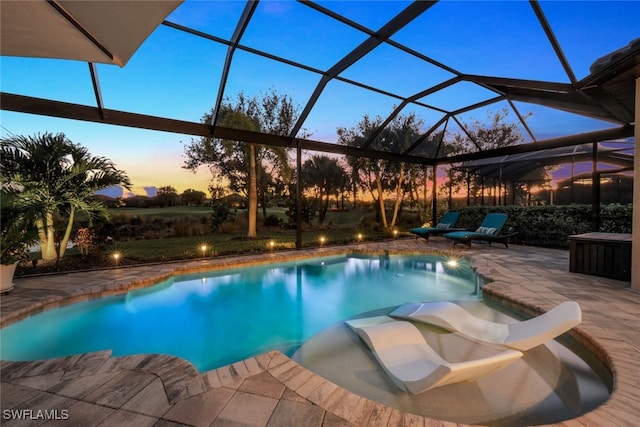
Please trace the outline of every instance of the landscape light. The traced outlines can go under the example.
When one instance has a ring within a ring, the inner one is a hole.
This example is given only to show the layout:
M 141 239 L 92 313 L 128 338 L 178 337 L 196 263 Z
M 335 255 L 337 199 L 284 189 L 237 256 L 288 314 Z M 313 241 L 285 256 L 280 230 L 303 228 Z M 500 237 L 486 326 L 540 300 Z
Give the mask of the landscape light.
M 394 238 L 396 238 L 398 235 L 398 231 L 399 230 L 395 229 L 393 231 Z
M 275 244 L 276 244 L 274 240 L 272 240 L 269 242 L 269 246 L 271 250 L 273 250 L 275 246 Z
M 326 239 L 324 236 L 322 236 L 318 239 L 320 240 L 320 244 L 323 245 L 325 243 Z
M 114 260 L 116 265 L 118 265 L 121 254 L 118 252 L 114 252 L 112 255 L 112 256 Z
M 200 249 L 202 252 L 203 258 L 206 254 L 207 246 L 206 244 L 202 244 L 200 247 Z
M 361 241 L 363 239 L 363 235 L 362 233 L 358 233 L 357 236 L 356 235 L 358 241 Z

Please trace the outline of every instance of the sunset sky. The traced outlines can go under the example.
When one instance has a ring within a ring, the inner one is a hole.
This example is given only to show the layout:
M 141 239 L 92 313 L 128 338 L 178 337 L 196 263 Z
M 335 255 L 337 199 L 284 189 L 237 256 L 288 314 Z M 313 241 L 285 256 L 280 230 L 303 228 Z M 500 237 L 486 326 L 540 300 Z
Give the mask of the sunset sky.
M 391 38 L 463 73 L 562 82 L 569 80 L 527 1 L 464 2 L 444 1 L 437 4 Z M 142 45 L 125 67 L 97 64 L 105 108 L 198 122 L 215 102 L 227 48 L 221 44 L 195 37 L 162 25 Z M 190 187 L 205 191 L 211 175 L 204 169 L 197 174 L 182 169 L 184 146 L 192 140 L 189 136 L 0 111 L 1 136 L 28 135 L 45 132 L 64 133 L 69 139 L 89 148 L 92 155 L 108 157 L 129 174 L 136 194 L 153 194 L 157 186 L 172 185 L 180 192 Z M 367 35 L 293 1 L 261 1 L 240 44 L 291 59 L 317 69 L 327 70 L 365 39 Z M 540 4 L 578 80 L 587 76 L 592 62 L 640 37 L 640 1 L 553 1 Z M 79 61 L 4 57 L 0 61 L 0 88 L 5 92 L 94 106 L 95 102 L 87 64 Z M 451 77 L 450 73 L 407 55 L 384 43 L 344 72 L 345 77 L 407 97 Z M 354 126 L 366 114 L 386 117 L 399 101 L 333 80 L 326 88 L 303 127 L 317 140 L 335 143 L 337 126 Z M 266 93 L 270 88 L 291 96 L 300 111 L 318 83 L 318 75 L 238 51 L 235 55 L 224 95 L 233 98 L 242 90 L 248 95 Z M 167 19 L 222 38 L 229 38 L 246 3 L 239 1 L 189 1 L 178 7 Z M 533 113 L 529 123 L 538 140 L 613 126 L 605 123 L 532 105 L 516 104 L 523 114 Z M 406 1 L 323 1 L 318 3 L 375 30 L 408 5 Z M 422 100 L 449 111 L 496 95 L 477 86 L 460 84 Z M 414 111 L 423 118 L 427 129 L 441 116 L 421 107 Z M 486 117 L 486 111 L 473 111 L 460 119 L 469 121 Z M 505 106 L 497 103 L 489 108 L 495 112 Z

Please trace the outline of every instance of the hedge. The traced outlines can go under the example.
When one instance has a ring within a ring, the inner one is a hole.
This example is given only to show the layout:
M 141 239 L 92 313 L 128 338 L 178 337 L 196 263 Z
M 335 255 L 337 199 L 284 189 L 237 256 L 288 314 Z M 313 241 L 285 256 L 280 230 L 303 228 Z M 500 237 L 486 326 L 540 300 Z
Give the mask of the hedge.
M 488 213 L 497 212 L 503 212 L 508 214 L 508 219 L 503 230 L 505 232 L 510 229 L 518 230 L 518 235 L 511 240 L 512 243 L 534 246 L 562 248 L 568 248 L 568 237 L 577 234 L 592 232 L 592 205 L 547 205 L 545 206 L 476 206 L 457 208 L 461 215 L 456 226 L 472 230 L 477 228 Z M 600 232 L 631 233 L 632 215 L 632 205 L 610 204 L 601 206 Z

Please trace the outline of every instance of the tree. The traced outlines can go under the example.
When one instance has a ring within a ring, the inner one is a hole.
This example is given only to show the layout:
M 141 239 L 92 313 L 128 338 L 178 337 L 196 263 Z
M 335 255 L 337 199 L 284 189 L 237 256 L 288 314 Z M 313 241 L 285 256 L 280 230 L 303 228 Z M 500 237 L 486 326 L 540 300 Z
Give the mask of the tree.
M 193 189 L 186 189 L 181 195 L 183 204 L 190 206 L 199 206 L 203 204 L 206 198 L 206 193 L 204 192 Z
M 70 238 L 76 214 L 82 212 L 87 214 L 90 222 L 97 217 L 109 218 L 109 212 L 106 206 L 95 197 L 94 192 L 118 184 L 130 190 L 131 184 L 125 172 L 118 170 L 110 159 L 91 156 L 87 149 L 71 142 L 61 133 L 56 135 L 46 133 L 33 136 L 17 136 L 1 139 L 2 162 L 0 168 L 3 186 L 7 183 L 15 183 L 19 190 L 14 191 L 16 205 L 31 210 L 34 215 L 40 241 L 43 261 L 55 260 L 63 256 Z
M 249 214 L 248 237 L 257 237 L 257 208 L 259 198 L 263 200 L 263 208 L 265 208 L 265 195 L 273 180 L 268 177 L 277 173 L 289 180 L 290 170 L 286 149 L 282 147 L 271 147 L 258 144 L 212 138 L 193 139 L 185 149 L 186 159 L 182 167 L 194 171 L 203 164 L 209 166 L 214 176 L 222 176 L 229 180 L 230 190 L 247 195 L 249 202 Z M 238 94 L 237 99 L 233 102 L 227 99 L 221 104 L 218 113 L 218 125 L 239 129 L 282 135 L 288 135 L 297 121 L 297 114 L 290 98 L 272 90 L 260 99 L 256 97 L 249 98 L 242 93 Z M 212 110 L 204 115 L 202 123 L 209 123 L 216 112 Z
M 329 204 L 330 197 L 342 190 L 347 176 L 345 170 L 341 167 L 336 158 L 331 158 L 324 155 L 315 155 L 304 162 L 301 169 L 302 183 L 304 188 L 312 190 L 315 194 L 316 199 L 318 203 L 318 224 L 322 225 L 324 221 Z
M 508 110 L 504 109 L 497 112 L 489 112 L 486 121 L 475 120 L 470 124 L 464 124 L 465 133 L 456 133 L 447 145 L 447 155 L 473 152 L 477 150 L 488 150 L 525 143 L 525 140 L 516 123 L 507 123 Z M 481 177 L 473 175 L 468 178 L 462 173 L 449 173 L 449 179 L 442 185 L 441 190 L 451 191 L 453 193 L 460 191 L 464 185 L 469 185 L 470 192 L 476 196 L 482 192 L 485 187 Z M 542 178 L 547 174 L 547 169 L 541 168 L 530 176 L 530 178 L 537 177 Z
M 174 206 L 176 202 L 178 196 L 177 191 L 173 186 L 162 186 L 158 188 L 156 196 L 156 200 L 162 207 L 169 206 Z
M 517 123 L 509 123 L 505 122 L 509 114 L 505 108 L 498 112 L 488 112 L 488 120 L 484 121 L 476 119 L 470 124 L 464 124 L 465 134 L 455 134 L 453 140 L 447 144 L 448 150 L 448 154 L 456 154 L 467 153 L 479 150 L 487 150 L 514 145 L 524 142 L 523 137 L 519 131 Z
M 379 220 L 385 229 L 393 228 L 398 218 L 401 205 L 408 187 L 407 171 L 409 167 L 406 163 L 375 159 L 357 158 L 348 155 L 347 160 L 352 170 L 358 171 L 358 179 L 364 189 L 369 191 L 378 209 L 377 212 Z M 404 152 L 418 137 L 424 122 L 413 113 L 406 115 L 398 115 L 382 130 L 377 132 L 382 123 L 382 119 L 378 117 L 372 119 L 367 115 L 352 129 L 338 128 L 338 143 L 358 147 L 376 131 L 377 135 L 372 141 L 371 148 L 399 153 Z M 387 219 L 385 203 L 385 195 L 386 191 L 392 191 L 395 195 L 391 219 Z
M 335 191 L 336 203 L 341 209 L 345 210 L 345 201 L 348 197 L 349 193 L 351 192 L 353 187 L 351 183 L 351 176 L 348 170 L 348 165 L 343 158 L 338 164 L 342 171 L 338 184 L 338 186 Z

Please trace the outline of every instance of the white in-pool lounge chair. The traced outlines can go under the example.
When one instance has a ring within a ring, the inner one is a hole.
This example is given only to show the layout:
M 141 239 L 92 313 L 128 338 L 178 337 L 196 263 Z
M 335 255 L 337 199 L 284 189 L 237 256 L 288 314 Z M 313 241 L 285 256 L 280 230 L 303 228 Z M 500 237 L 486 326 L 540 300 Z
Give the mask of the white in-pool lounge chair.
M 469 380 L 474 380 L 490 374 L 503 368 L 522 357 L 522 353 L 514 350 L 507 350 L 491 356 L 470 361 L 455 363 L 450 363 L 445 360 L 428 345 L 422 334 L 412 323 L 404 321 L 397 321 L 387 316 L 380 316 L 368 318 L 345 321 L 360 337 L 370 349 L 379 363 L 398 388 L 411 393 L 417 394 L 439 386 Z
M 393 317 L 413 320 L 431 324 L 450 331 L 459 333 L 464 336 L 477 342 L 502 346 L 521 351 L 526 351 L 553 339 L 581 323 L 581 310 L 577 302 L 571 301 L 563 302 L 546 313 L 530 319 L 510 324 L 500 323 L 485 320 L 473 315 L 457 304 L 446 301 L 438 301 L 422 303 L 412 303 L 404 304 L 388 314 Z

